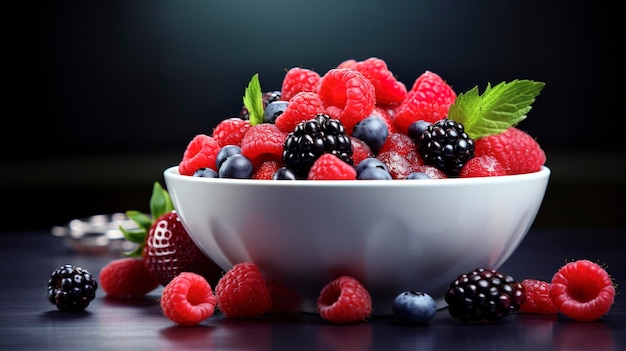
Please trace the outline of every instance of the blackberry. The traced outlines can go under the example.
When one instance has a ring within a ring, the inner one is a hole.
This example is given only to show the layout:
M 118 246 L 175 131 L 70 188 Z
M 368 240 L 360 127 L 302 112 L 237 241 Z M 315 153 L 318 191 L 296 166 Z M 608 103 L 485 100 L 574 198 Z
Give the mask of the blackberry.
M 313 164 L 322 154 L 327 153 L 333 154 L 348 164 L 353 165 L 353 161 L 352 157 L 353 151 L 350 137 L 346 134 L 344 125 L 338 120 L 331 118 L 325 114 L 318 114 L 313 119 L 301 122 L 294 129 L 288 136 L 285 142 L 282 157 L 286 167 L 292 170 L 299 178 L 306 178 L 310 169 Z
M 457 176 L 465 163 L 474 156 L 475 146 L 474 140 L 467 135 L 462 124 L 452 120 L 444 119 L 436 122 L 430 125 L 417 137 L 416 142 L 418 150 L 424 159 L 425 164 L 432 165 L 436 167 L 450 176 Z
M 262 93 L 262 99 L 264 108 L 270 103 L 275 101 L 279 101 L 281 98 L 281 91 L 271 91 L 267 92 Z M 249 113 L 246 107 L 242 105 L 242 108 L 239 114 L 239 118 L 243 119 L 244 120 L 249 120 Z
M 512 276 L 504 275 L 493 269 L 479 268 L 471 272 L 459 275 L 451 284 L 444 298 L 447 303 L 450 315 L 462 321 L 496 321 L 519 311 L 520 306 L 525 300 L 525 292 L 521 283 L 516 282 Z
M 56 269 L 52 272 L 47 284 L 48 294 L 48 300 L 57 307 L 60 311 L 80 311 L 85 309 L 95 297 L 95 295 L 98 285 L 94 277 L 85 269 L 70 264 L 66 264 Z

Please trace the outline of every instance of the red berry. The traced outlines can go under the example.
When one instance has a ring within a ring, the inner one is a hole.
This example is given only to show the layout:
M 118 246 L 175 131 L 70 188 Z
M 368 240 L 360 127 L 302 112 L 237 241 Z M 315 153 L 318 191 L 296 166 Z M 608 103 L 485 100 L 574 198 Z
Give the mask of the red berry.
M 175 277 L 183 272 L 192 272 L 202 275 L 211 284 L 216 284 L 222 273 L 222 269 L 204 254 L 192 240 L 183 225 L 176 211 L 171 211 L 158 217 L 151 226 L 147 235 L 142 254 L 143 262 L 150 274 L 158 280 L 164 287 Z
M 611 278 L 607 271 L 599 265 L 588 260 L 577 260 L 566 264 L 558 270 L 552 279 L 550 289 L 550 295 L 559 312 L 575 320 L 582 321 L 593 321 L 599 319 L 609 311 L 614 301 L 615 289 Z
M 320 315 L 324 319 L 333 323 L 354 323 L 364 321 L 371 315 L 372 309 L 372 299 L 367 289 L 356 279 L 350 276 L 341 276 L 324 286 L 317 300 L 317 308 Z
M 379 153 L 389 151 L 394 151 L 403 156 L 406 156 L 412 153 L 416 153 L 417 151 L 416 145 L 414 140 L 406 134 L 396 132 L 394 133 L 390 133 L 382 147 L 380 148 Z
M 270 311 L 272 307 L 272 299 L 268 288 L 265 282 L 262 274 L 255 264 L 248 262 L 243 262 L 235 265 L 220 279 L 216 287 L 215 291 L 217 298 L 218 307 L 225 316 L 231 318 L 247 318 L 259 316 Z
M 415 165 L 404 155 L 394 150 L 387 151 L 381 152 L 375 157 L 379 160 L 383 162 L 386 166 L 393 180 L 404 179 L 411 173 L 415 171 Z
M 354 59 L 347 59 L 340 63 L 336 68 L 342 69 L 340 68 L 351 68 L 358 62 Z
M 276 118 L 275 123 L 276 127 L 282 131 L 288 133 L 294 130 L 297 124 L 303 121 L 310 120 L 320 113 L 324 113 L 325 108 L 317 93 L 311 92 L 300 92 L 290 99 L 286 108 L 285 111 Z
M 234 117 L 223 120 L 216 125 L 211 136 L 218 142 L 220 146 L 233 145 L 240 146 L 244 135 L 251 126 L 249 120 L 244 120 L 240 118 Z
M 320 156 L 313 164 L 309 171 L 307 179 L 310 180 L 356 180 L 356 170 L 353 166 L 348 164 L 333 154 L 329 153 L 325 153 Z
M 351 134 L 354 125 L 371 114 L 375 105 L 376 100 L 374 84 L 359 72 L 351 69 L 330 69 L 322 78 L 318 87 L 318 94 L 325 108 L 326 113 L 333 118 L 340 120 L 344 126 L 348 134 Z
M 374 157 L 374 154 L 369 146 L 362 140 L 355 137 L 350 136 L 353 152 L 352 157 L 355 168 L 363 159 Z
M 281 90 L 281 100 L 288 101 L 298 93 L 303 92 L 317 92 L 317 87 L 321 79 L 320 75 L 316 72 L 312 70 L 298 67 L 294 67 L 287 71 L 283 79 Z
M 521 282 L 521 284 L 524 288 L 526 299 L 520 306 L 520 312 L 534 314 L 556 314 L 558 311 L 552 300 L 550 293 L 550 283 L 544 281 L 533 279 L 526 279 Z
M 120 298 L 133 298 L 142 297 L 159 286 L 159 282 L 149 273 L 141 259 L 132 257 L 126 257 L 115 259 L 106 264 L 100 271 L 100 285 L 108 296 Z
M 249 159 L 253 164 L 256 170 L 264 161 L 271 160 L 282 162 L 283 144 L 287 138 L 287 134 L 279 129 L 274 124 L 266 123 L 261 123 L 250 128 L 244 137 L 241 144 L 241 153 Z
M 182 272 L 167 285 L 163 290 L 160 302 L 162 311 L 166 317 L 178 324 L 185 326 L 191 326 L 196 325 L 214 314 L 217 299 L 213 293 L 210 284 L 201 276 L 197 274 L 189 272 Z
M 201 168 L 210 168 L 216 171 L 216 156 L 220 149 L 220 145 L 213 137 L 203 134 L 199 134 L 194 137 L 187 146 L 182 159 L 178 167 L 179 173 L 182 175 L 192 176 L 195 171 Z
M 262 162 L 260 166 L 256 168 L 252 176 L 252 179 L 262 179 L 269 180 L 273 179 L 273 176 L 276 171 L 284 165 L 282 162 L 274 160 L 267 160 Z
M 371 57 L 363 61 L 358 62 L 350 67 L 360 72 L 368 79 L 371 81 L 375 88 L 376 104 L 388 106 L 398 105 L 403 102 L 407 95 L 407 91 L 406 87 L 402 82 L 398 81 L 391 71 L 388 68 L 386 62 L 381 59 L 375 57 Z
M 458 176 L 462 178 L 477 177 L 481 177 L 502 176 L 506 175 L 505 169 L 495 157 L 488 155 L 480 155 L 472 158 L 465 163 L 462 168 Z
M 514 127 L 512 127 L 502 133 L 483 137 L 475 141 L 475 156 L 490 155 L 496 158 L 504 168 L 508 175 L 530 173 L 539 171 L 546 160 L 546 155 L 536 140 L 525 132 Z
M 438 75 L 430 71 L 426 71 L 416 79 L 412 88 L 407 94 L 406 99 L 394 110 L 394 123 L 400 132 L 407 134 L 409 126 L 414 122 L 420 120 L 424 120 L 428 122 L 435 122 L 446 117 L 448 113 L 449 108 L 454 102 L 456 98 L 456 94 L 452 88 Z
M 416 167 L 415 171 L 417 172 L 421 172 L 425 173 L 431 177 L 433 179 L 444 179 L 448 178 L 447 174 L 436 167 L 435 166 L 427 165 L 421 165 Z

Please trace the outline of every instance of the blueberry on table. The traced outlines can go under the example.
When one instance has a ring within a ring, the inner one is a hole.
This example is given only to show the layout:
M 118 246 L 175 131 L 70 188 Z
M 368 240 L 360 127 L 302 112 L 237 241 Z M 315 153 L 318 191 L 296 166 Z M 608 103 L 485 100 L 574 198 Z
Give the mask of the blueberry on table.
M 407 324 L 426 324 L 436 315 L 436 304 L 433 298 L 429 295 L 425 293 L 416 291 L 407 291 L 398 295 L 393 302 L 393 313 L 398 320 Z

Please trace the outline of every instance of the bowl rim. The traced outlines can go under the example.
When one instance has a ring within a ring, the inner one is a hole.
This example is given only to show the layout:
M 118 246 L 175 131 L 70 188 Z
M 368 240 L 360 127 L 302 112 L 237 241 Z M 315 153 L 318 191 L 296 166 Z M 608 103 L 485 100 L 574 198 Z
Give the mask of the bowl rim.
M 378 180 L 304 180 L 282 181 L 263 179 L 244 179 L 222 178 L 194 177 L 192 176 L 180 175 L 178 171 L 178 165 L 167 167 L 163 172 L 164 178 L 170 178 L 188 182 L 219 184 L 237 184 L 250 186 L 255 185 L 287 187 L 374 187 L 378 186 L 393 187 L 403 187 L 409 185 L 415 187 L 458 186 L 481 185 L 494 184 L 514 182 L 514 183 L 548 178 L 551 174 L 551 169 L 544 165 L 540 170 L 536 172 L 512 175 L 485 177 L 457 178 L 431 179 Z

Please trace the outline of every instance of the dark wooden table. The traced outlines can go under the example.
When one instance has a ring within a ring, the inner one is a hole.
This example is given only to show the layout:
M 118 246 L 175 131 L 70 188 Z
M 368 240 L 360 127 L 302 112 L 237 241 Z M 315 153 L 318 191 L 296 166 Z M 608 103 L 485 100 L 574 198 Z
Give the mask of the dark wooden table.
M 218 313 L 196 327 L 178 327 L 162 315 L 158 303 L 159 289 L 141 301 L 123 302 L 107 299 L 101 291 L 87 309 L 80 313 L 62 313 L 46 300 L 46 284 L 51 271 L 62 264 L 71 263 L 87 269 L 96 274 L 111 257 L 83 254 L 70 249 L 60 239 L 47 232 L 18 232 L 2 233 L 0 274 L 2 283 L 0 290 L 0 350 L 143 350 L 183 350 L 187 349 L 220 350 L 526 350 L 578 350 L 611 351 L 626 350 L 626 299 L 621 291 L 626 275 L 624 259 L 626 228 L 604 229 L 584 229 L 532 229 L 519 248 L 500 270 L 520 280 L 530 278 L 549 280 L 559 267 L 567 261 L 584 258 L 604 264 L 618 286 L 618 293 L 611 311 L 599 321 L 588 323 L 574 322 L 562 316 L 515 315 L 493 324 L 463 324 L 449 316 L 447 310 L 440 310 L 428 326 L 409 327 L 398 324 L 393 317 L 377 317 L 358 325 L 344 326 L 330 325 L 314 314 L 301 314 L 285 317 L 273 316 L 250 320 L 228 320 Z

